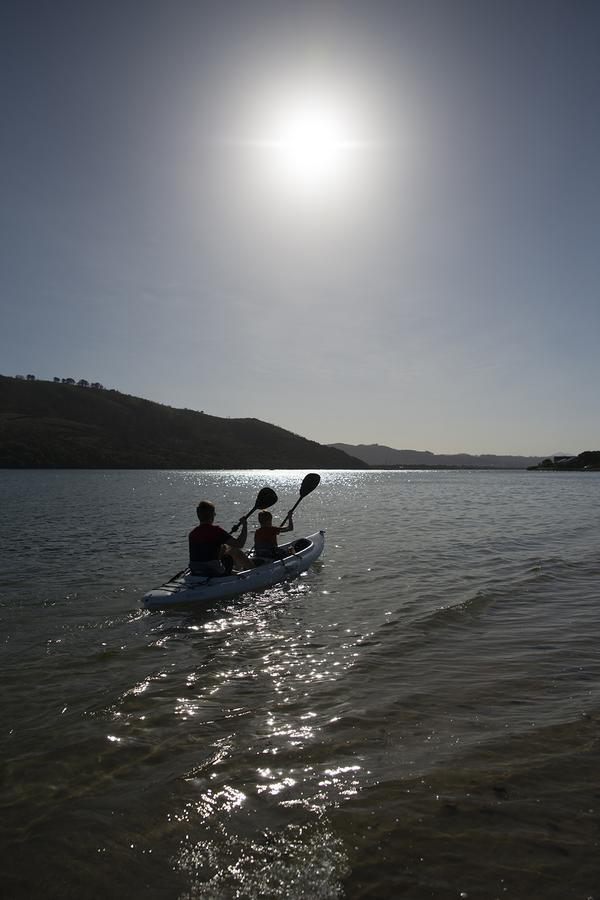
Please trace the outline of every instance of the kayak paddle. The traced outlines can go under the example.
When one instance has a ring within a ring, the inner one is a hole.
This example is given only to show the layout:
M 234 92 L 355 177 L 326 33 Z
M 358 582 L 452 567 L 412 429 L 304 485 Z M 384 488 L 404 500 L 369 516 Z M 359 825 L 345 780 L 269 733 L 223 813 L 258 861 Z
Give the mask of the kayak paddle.
M 250 517 L 250 515 L 258 509 L 265 509 L 275 504 L 278 499 L 277 495 L 274 490 L 268 487 L 263 487 L 258 493 L 255 504 L 248 514 L 240 519 L 232 528 L 230 532 L 232 535 L 241 526 L 244 520 Z
M 317 487 L 320 482 L 320 475 L 316 473 L 309 473 L 304 478 L 300 487 L 300 496 L 292 508 L 287 514 L 280 527 L 283 527 L 290 517 L 303 498 L 313 491 Z

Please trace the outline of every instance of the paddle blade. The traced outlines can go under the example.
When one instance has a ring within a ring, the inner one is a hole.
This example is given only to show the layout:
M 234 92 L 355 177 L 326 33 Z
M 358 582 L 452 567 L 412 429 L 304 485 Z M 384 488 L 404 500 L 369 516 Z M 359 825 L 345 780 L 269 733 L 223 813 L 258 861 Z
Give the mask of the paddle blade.
M 300 489 L 300 497 L 302 498 L 309 494 L 317 487 L 320 482 L 320 475 L 316 473 L 310 473 L 305 476 L 302 482 Z
M 278 499 L 277 495 L 274 490 L 268 487 L 264 487 L 258 493 L 256 501 L 255 509 L 265 509 L 274 505 Z
M 230 532 L 232 535 L 241 526 L 242 522 L 250 516 L 256 509 L 265 509 L 275 504 L 278 499 L 277 495 L 274 490 L 268 487 L 263 487 L 256 496 L 256 502 L 252 510 L 242 519 L 235 525 L 232 528 Z

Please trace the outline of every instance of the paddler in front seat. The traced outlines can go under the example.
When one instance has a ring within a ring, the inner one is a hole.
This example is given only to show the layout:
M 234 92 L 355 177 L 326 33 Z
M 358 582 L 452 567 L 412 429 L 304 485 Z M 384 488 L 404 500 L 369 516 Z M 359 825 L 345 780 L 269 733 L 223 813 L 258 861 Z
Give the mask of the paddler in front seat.
M 189 533 L 189 567 L 193 575 L 219 577 L 231 574 L 234 562 L 241 568 L 251 568 L 252 565 L 240 548 L 244 546 L 247 536 L 247 517 L 243 517 L 239 536 L 235 537 L 214 523 L 216 509 L 211 501 L 201 500 L 196 509 L 200 524 Z
M 274 526 L 272 523 L 272 514 L 268 511 L 264 510 L 258 513 L 259 527 L 254 534 L 254 553 L 256 559 L 261 561 L 277 559 L 281 558 L 285 555 L 285 551 L 280 550 L 277 543 L 277 536 L 280 534 L 293 531 L 293 522 L 290 513 L 287 518 L 288 523 L 288 527 Z

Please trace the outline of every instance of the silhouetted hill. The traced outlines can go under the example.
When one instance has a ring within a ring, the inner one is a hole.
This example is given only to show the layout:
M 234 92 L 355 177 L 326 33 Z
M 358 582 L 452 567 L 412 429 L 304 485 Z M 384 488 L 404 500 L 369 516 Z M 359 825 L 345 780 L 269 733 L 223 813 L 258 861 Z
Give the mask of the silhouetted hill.
M 341 450 L 358 458 L 372 466 L 412 466 L 488 468 L 526 468 L 541 461 L 541 457 L 506 456 L 489 454 L 485 455 L 473 455 L 465 453 L 457 454 L 435 454 L 429 451 L 400 450 L 377 444 L 365 445 L 353 445 L 341 443 L 333 443 L 331 447 Z
M 364 463 L 336 449 L 324 446 L 257 419 L 227 419 L 185 409 L 177 409 L 117 392 L 42 381 L 26 381 L 0 376 L 0 468 L 188 468 L 192 469 L 261 468 L 365 468 Z

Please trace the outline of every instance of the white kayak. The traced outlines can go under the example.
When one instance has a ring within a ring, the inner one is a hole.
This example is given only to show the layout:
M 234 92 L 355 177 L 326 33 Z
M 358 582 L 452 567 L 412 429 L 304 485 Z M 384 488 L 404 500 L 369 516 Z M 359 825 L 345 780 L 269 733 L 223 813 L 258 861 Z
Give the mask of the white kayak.
M 246 592 L 262 590 L 278 583 L 289 580 L 307 570 L 323 551 L 325 532 L 321 531 L 280 546 L 280 550 L 289 550 L 289 554 L 279 559 L 265 562 L 257 567 L 222 577 L 193 576 L 189 569 L 167 582 L 161 587 L 150 591 L 143 598 L 143 604 L 147 609 L 156 610 L 183 607 L 200 607 L 215 601 L 232 598 Z

